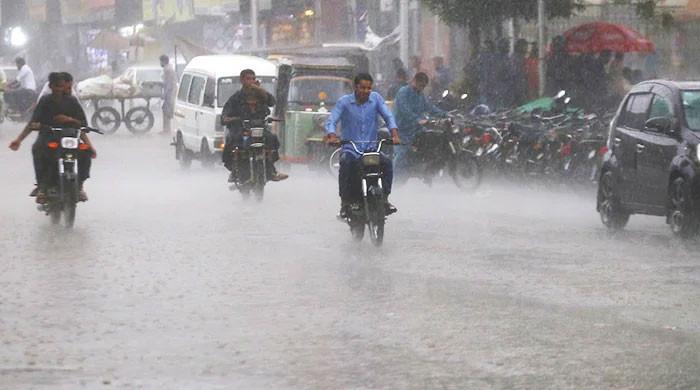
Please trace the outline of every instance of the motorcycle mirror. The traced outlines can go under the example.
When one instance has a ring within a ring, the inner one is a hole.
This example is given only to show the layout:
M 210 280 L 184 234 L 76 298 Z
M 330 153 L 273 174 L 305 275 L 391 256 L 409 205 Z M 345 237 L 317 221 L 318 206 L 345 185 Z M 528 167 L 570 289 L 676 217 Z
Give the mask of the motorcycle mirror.
M 461 100 L 466 100 L 468 96 L 469 95 L 465 93 L 464 95 L 463 93 L 460 97 Z
M 560 90 L 555 96 L 556 99 L 559 99 L 566 95 L 566 91 L 564 90 Z
M 444 90 L 442 94 L 443 99 L 444 98 L 448 96 L 449 94 L 449 90 Z

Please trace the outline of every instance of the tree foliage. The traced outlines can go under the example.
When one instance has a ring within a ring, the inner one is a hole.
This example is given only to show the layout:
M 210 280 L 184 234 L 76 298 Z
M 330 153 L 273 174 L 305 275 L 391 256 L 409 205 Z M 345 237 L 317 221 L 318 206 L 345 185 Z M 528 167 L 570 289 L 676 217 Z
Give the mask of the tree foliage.
M 483 26 L 512 17 L 531 19 L 537 16 L 537 0 L 422 0 L 429 8 L 443 19 L 446 23 L 464 26 L 475 24 Z M 546 8 L 549 17 L 569 17 L 575 11 L 583 8 L 583 0 L 545 0 Z

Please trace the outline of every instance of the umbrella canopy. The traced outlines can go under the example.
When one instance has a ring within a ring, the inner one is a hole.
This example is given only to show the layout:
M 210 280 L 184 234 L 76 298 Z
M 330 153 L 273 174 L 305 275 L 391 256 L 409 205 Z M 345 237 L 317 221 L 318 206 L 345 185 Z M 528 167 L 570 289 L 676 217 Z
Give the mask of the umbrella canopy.
M 594 22 L 580 25 L 564 32 L 564 36 L 567 42 L 566 48 L 568 52 L 579 53 L 598 53 L 606 49 L 615 52 L 653 52 L 655 48 L 653 43 L 644 37 L 638 32 L 624 25 L 601 22 Z

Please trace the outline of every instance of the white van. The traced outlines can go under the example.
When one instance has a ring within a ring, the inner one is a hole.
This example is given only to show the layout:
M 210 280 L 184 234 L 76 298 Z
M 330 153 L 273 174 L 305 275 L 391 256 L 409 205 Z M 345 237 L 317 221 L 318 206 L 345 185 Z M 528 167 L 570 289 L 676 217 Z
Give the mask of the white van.
M 274 95 L 277 72 L 277 64 L 258 57 L 239 55 L 208 55 L 193 58 L 184 69 L 180 81 L 174 112 L 176 158 L 180 161 L 182 166 L 189 166 L 193 158 L 199 158 L 205 166 L 219 161 L 224 143 L 225 129 L 220 122 L 223 106 L 232 95 L 241 88 L 239 77 L 241 70 L 252 69 L 264 89 Z

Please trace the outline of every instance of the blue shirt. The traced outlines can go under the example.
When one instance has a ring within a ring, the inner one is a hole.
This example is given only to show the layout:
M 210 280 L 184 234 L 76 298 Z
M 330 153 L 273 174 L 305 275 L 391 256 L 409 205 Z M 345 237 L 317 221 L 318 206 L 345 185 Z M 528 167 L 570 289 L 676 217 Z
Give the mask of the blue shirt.
M 349 140 L 358 142 L 356 146 L 360 151 L 371 150 L 375 150 L 378 137 L 378 130 L 379 126 L 378 119 L 379 115 L 383 118 L 389 129 L 395 129 L 397 126 L 393 115 L 386 105 L 384 100 L 381 95 L 376 92 L 371 92 L 367 101 L 361 104 L 357 101 L 354 93 L 341 97 L 335 105 L 325 125 L 326 130 L 326 134 L 336 133 L 337 125 L 339 121 L 342 129 L 342 140 Z M 352 145 L 344 145 L 343 150 L 354 152 Z
M 394 108 L 399 131 L 403 141 L 408 142 L 412 140 L 416 133 L 420 131 L 423 127 L 417 122 L 427 114 L 443 117 L 445 116 L 445 112 L 439 109 L 429 102 L 424 94 L 418 91 L 410 85 L 401 88 L 397 94 L 394 104 Z

